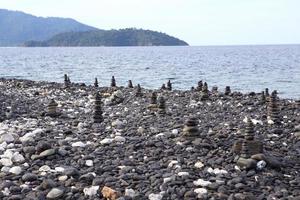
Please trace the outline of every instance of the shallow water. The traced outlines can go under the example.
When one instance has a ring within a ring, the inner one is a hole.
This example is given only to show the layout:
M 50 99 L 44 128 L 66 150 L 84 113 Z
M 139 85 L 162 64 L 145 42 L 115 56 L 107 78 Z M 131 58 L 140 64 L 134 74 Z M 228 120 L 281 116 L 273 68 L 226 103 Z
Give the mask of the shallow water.
M 252 91 L 259 92 L 268 87 L 270 90 L 277 89 L 281 97 L 293 98 L 300 98 L 300 45 L 269 45 L 267 46 L 221 46 L 199 47 L 105 47 L 51 48 L 0 48 L 0 77 L 29 79 L 34 80 L 42 80 L 62 82 L 64 73 L 69 74 L 72 82 L 84 82 L 88 84 L 93 83 L 95 77 L 98 77 L 100 85 L 109 85 L 111 76 L 115 75 L 118 85 L 127 85 L 127 80 L 132 79 L 134 84 L 140 83 L 143 87 L 150 88 L 157 88 L 169 79 L 172 79 L 174 89 L 188 89 L 192 86 L 195 86 L 199 80 L 207 81 L 210 89 L 213 85 L 217 85 L 222 92 L 226 85 L 230 85 L 233 90 L 248 92 Z

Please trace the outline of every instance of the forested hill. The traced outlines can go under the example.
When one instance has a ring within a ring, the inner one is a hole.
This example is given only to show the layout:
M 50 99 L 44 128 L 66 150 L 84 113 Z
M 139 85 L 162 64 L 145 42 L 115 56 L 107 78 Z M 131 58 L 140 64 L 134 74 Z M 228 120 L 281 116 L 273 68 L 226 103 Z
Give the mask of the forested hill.
M 0 9 L 0 46 L 17 46 L 21 45 L 25 42 L 31 40 L 47 40 L 59 33 L 74 31 L 83 31 L 98 30 L 97 28 L 91 27 L 78 22 L 75 20 L 68 18 L 46 17 L 48 18 L 41 17 L 37 17 L 23 12 Z
M 131 29 L 109 30 L 86 31 L 84 32 L 69 32 L 63 33 L 56 35 L 49 40 L 41 41 L 29 41 L 24 44 L 24 46 L 31 47 L 35 47 L 40 46 L 44 47 L 51 46 L 184 46 L 189 45 L 184 41 L 179 39 L 168 35 L 164 33 L 148 30 L 129 28 Z

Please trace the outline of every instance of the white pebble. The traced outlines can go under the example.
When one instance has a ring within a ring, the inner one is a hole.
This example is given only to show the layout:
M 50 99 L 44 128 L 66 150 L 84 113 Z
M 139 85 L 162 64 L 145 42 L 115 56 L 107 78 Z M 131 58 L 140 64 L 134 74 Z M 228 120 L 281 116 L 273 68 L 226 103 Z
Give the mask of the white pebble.
M 174 165 L 175 165 L 179 162 L 175 160 L 171 160 L 169 164 L 168 163 L 168 168 L 172 168 L 173 166 Z
M 150 193 L 148 197 L 149 199 L 150 200 L 160 200 L 164 197 L 160 194 L 156 194 L 152 193 L 151 194 Z
M 58 172 L 64 172 L 65 169 L 62 167 L 55 167 L 55 171 Z
M 72 147 L 84 147 L 87 145 L 80 141 L 78 142 L 72 143 Z
M 207 189 L 203 188 L 198 188 L 193 191 L 199 195 L 202 195 L 207 193 L 208 192 Z
M 190 174 L 187 172 L 180 172 L 179 171 L 178 176 L 188 176 Z
M 88 188 L 84 188 L 84 190 L 83 191 L 85 196 L 95 196 L 97 193 L 99 189 L 99 186 L 92 186 Z
M 6 158 L 2 158 L 1 157 L 0 162 L 3 166 L 12 166 L 13 164 L 14 163 L 10 160 L 12 159 Z
M 196 186 L 200 186 L 205 187 L 211 184 L 211 182 L 210 181 L 206 181 L 202 179 L 199 179 L 197 180 L 192 183 Z
M 18 166 L 13 166 L 15 167 L 10 168 L 9 172 L 14 174 L 17 175 L 21 174 L 22 170 L 22 168 Z
M 86 166 L 92 167 L 93 165 L 93 160 L 86 160 L 85 165 L 86 163 Z
M 102 140 L 101 139 L 100 144 L 110 144 L 115 140 L 108 138 L 106 138 Z
M 12 158 L 13 163 L 14 162 L 21 163 L 25 161 L 25 159 L 23 155 L 17 152 L 15 152 Z
M 196 162 L 194 166 L 195 166 L 195 167 L 200 169 L 204 167 L 204 165 L 201 161 L 197 161 L 199 162 Z
M 178 135 L 179 132 L 178 129 L 173 129 L 172 132 L 173 135 Z
M 136 192 L 132 189 L 125 189 L 125 196 L 130 196 L 128 197 L 134 198 L 136 196 Z
M 58 179 L 59 181 L 63 182 L 67 180 L 68 178 L 68 176 L 66 175 L 62 175 L 64 176 L 59 176 Z
M 41 172 L 47 172 L 51 170 L 51 169 L 48 165 L 44 165 L 40 167 L 39 170 Z

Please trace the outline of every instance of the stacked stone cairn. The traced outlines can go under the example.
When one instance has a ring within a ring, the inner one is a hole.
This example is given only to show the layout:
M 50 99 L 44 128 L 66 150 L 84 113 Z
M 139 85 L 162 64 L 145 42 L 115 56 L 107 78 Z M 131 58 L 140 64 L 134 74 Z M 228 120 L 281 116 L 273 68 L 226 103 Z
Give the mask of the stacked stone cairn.
M 101 103 L 101 97 L 99 93 L 97 92 L 96 91 L 95 98 L 94 109 L 93 118 L 93 122 L 95 123 L 99 123 L 103 122 L 102 112 Z
M 265 88 L 265 89 L 266 102 L 268 103 L 270 99 L 269 89 L 267 88 Z
M 111 87 L 116 87 L 116 81 L 114 76 L 112 76 L 111 81 Z
M 133 88 L 133 85 L 132 80 L 129 80 L 128 83 L 128 88 Z
M 212 89 L 212 94 L 217 94 L 218 92 L 218 87 L 217 86 L 213 86 Z
M 201 79 L 198 83 L 197 87 L 197 91 L 202 91 L 203 85 L 203 83 Z
M 199 137 L 198 120 L 198 119 L 194 117 L 190 117 L 190 118 L 186 120 L 184 125 L 183 132 L 183 137 L 189 139 L 194 139 Z
M 203 101 L 205 101 L 209 99 L 208 88 L 208 86 L 206 82 L 205 81 L 202 89 L 201 96 L 200 100 Z
M 99 87 L 97 78 L 95 78 L 94 87 Z
M 224 95 L 225 94 L 226 95 L 230 95 L 231 91 L 231 90 L 230 86 L 226 86 L 225 89 Z
M 69 76 L 66 74 L 64 74 L 64 84 L 65 88 L 68 88 L 70 86 L 71 82 Z
M 162 115 L 166 114 L 166 102 L 164 97 L 162 96 L 160 96 L 158 100 L 158 109 L 157 113 L 158 115 Z
M 141 97 L 142 95 L 142 90 L 140 84 L 138 84 L 137 87 L 135 95 L 137 97 Z
M 279 107 L 278 108 L 277 96 L 277 92 L 275 91 L 273 91 L 269 99 L 268 106 L 267 114 L 268 114 L 269 119 L 273 121 L 275 125 L 276 124 L 277 125 L 281 123 Z
M 243 169 L 248 169 L 255 168 L 256 166 L 256 162 L 254 159 L 250 158 L 254 155 L 262 154 L 263 152 L 263 144 L 262 142 L 255 139 L 254 125 L 253 124 L 251 119 L 249 117 L 247 120 L 246 127 L 244 131 L 244 137 L 242 143 L 239 145 L 241 145 L 240 152 L 240 156 L 237 162 L 238 166 L 242 168 Z
M 167 82 L 167 90 L 172 91 L 172 84 L 170 80 Z
M 263 102 L 263 105 L 266 101 L 266 99 L 265 92 L 263 90 L 261 93 L 261 99 L 260 100 L 262 104 Z
M 157 93 L 156 92 L 152 92 L 150 100 L 150 103 L 148 107 L 150 110 L 154 110 L 157 109 L 157 105 L 158 107 L 157 102 Z
M 56 117 L 60 114 L 58 114 L 57 109 L 58 104 L 56 103 L 54 99 L 51 99 L 51 100 L 47 107 L 48 111 L 46 115 L 52 117 Z

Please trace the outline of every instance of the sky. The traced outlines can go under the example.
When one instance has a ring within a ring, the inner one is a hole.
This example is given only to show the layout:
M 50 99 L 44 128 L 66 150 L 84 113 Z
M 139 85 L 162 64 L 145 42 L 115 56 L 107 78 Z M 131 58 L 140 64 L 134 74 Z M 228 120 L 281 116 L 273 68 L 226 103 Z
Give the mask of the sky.
M 72 18 L 78 21 L 101 29 L 116 29 L 133 27 L 160 31 L 184 40 L 191 45 L 232 45 L 255 44 L 300 44 L 300 0 L 0 0 L 0 8 L 22 11 L 28 13 L 38 16 L 47 17 L 53 16 L 60 17 Z

